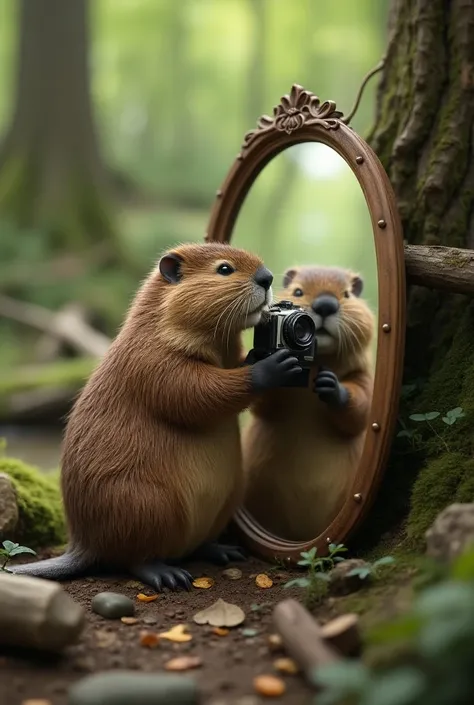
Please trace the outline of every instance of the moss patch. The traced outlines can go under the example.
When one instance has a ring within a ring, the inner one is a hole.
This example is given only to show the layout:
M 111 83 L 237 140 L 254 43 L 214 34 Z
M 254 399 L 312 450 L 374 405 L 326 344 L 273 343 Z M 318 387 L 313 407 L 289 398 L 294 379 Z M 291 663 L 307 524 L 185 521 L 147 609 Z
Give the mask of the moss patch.
M 0 458 L 0 472 L 5 473 L 10 476 L 17 492 L 20 518 L 19 527 L 14 537 L 9 536 L 3 538 L 14 539 L 33 548 L 59 545 L 66 541 L 66 528 L 61 496 L 57 476 L 51 475 L 45 476 L 36 468 L 28 465 L 16 459 L 8 458 Z
M 0 404 L 2 398 L 18 392 L 42 388 L 80 388 L 85 382 L 97 364 L 97 360 L 90 358 L 79 358 L 70 360 L 59 361 L 46 365 L 9 370 L 0 375 Z

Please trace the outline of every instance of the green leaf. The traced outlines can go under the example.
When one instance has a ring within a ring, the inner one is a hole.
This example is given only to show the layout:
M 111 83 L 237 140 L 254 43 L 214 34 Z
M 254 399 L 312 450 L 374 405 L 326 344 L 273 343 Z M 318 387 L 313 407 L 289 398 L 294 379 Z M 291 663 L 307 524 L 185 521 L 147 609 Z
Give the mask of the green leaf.
M 330 578 L 328 574 L 323 572 L 317 572 L 314 574 L 314 578 L 325 582 L 329 582 L 330 580 Z
M 417 639 L 420 655 L 429 659 L 442 659 L 449 654 L 464 642 L 467 643 L 472 639 L 472 634 L 474 623 L 474 616 L 471 612 L 471 620 L 468 615 L 458 614 L 454 619 L 446 614 L 443 618 L 431 621 L 425 624 Z
M 367 567 L 356 567 L 351 570 L 347 575 L 349 577 L 353 576 L 357 576 L 361 579 L 365 579 L 371 572 L 371 569 Z
M 453 425 L 456 421 L 457 420 L 456 417 L 442 417 L 442 421 L 446 424 L 449 425 Z
M 453 409 L 446 412 L 447 417 L 453 417 L 458 418 L 464 416 L 464 415 L 462 407 L 457 407 Z
M 401 430 L 396 436 L 400 438 L 405 437 L 409 438 L 412 437 L 413 433 L 413 431 L 409 430 Z
M 360 694 L 363 692 L 370 682 L 371 677 L 369 669 L 363 663 L 349 660 L 342 660 L 338 662 L 319 667 L 311 673 L 310 679 L 313 684 L 324 689 L 318 695 L 318 705 L 332 705 L 338 703 L 344 698 Z
M 456 580 L 467 581 L 474 580 L 474 550 L 469 550 L 464 552 L 453 561 L 450 572 L 453 579 Z
M 315 558 L 317 553 L 317 549 L 316 547 L 312 547 L 309 551 L 302 551 L 300 554 L 302 558 L 313 561 Z
M 346 559 L 344 558 L 339 556 L 335 556 L 333 559 L 333 560 L 335 563 L 342 562 Z
M 20 546 L 19 545 L 19 544 L 8 540 L 4 540 L 6 541 L 3 541 L 3 546 L 9 555 L 11 554 L 11 551 Z
M 379 567 L 379 566 L 392 564 L 395 562 L 395 558 L 391 556 L 386 556 L 377 560 L 373 563 L 373 567 Z
M 428 412 L 430 413 L 426 413 L 425 416 L 426 420 L 433 420 L 440 416 L 440 412 Z
M 13 549 L 10 553 L 10 557 L 12 557 L 16 555 L 23 554 L 27 553 L 28 554 L 36 555 L 36 552 L 32 549 L 28 547 L 22 546 L 17 546 L 17 547 Z
M 304 559 L 297 562 L 297 565 L 302 566 L 308 566 L 312 565 L 312 561 L 307 559 Z
M 422 672 L 411 666 L 403 666 L 373 677 L 367 692 L 364 693 L 364 705 L 417 705 L 422 695 L 426 693 L 429 683 L 426 677 Z
M 424 414 L 413 414 L 409 416 L 410 421 L 411 420 L 416 421 L 418 422 L 427 420 L 426 419 L 426 415 Z
M 428 618 L 439 619 L 444 616 L 453 617 L 457 614 L 469 615 L 474 609 L 474 589 L 472 585 L 468 583 L 457 582 L 450 580 L 425 589 L 418 597 L 415 603 L 415 613 L 423 618 Z
M 305 588 L 309 587 L 311 581 L 307 578 L 298 578 L 291 580 L 283 585 L 284 588 L 296 587 Z

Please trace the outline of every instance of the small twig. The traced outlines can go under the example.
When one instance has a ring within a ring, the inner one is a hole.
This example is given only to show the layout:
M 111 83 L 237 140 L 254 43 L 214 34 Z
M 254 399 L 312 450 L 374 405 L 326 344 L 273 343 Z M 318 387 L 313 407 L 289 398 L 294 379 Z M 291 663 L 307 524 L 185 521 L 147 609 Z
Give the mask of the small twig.
M 0 295 L 0 315 L 32 327 L 47 333 L 52 336 L 63 340 L 82 353 L 96 357 L 103 357 L 110 344 L 109 338 L 91 327 L 84 319 L 79 310 L 74 311 L 70 310 L 54 313 L 39 305 L 22 302 L 4 295 Z
M 367 73 L 363 80 L 359 89 L 352 109 L 347 116 L 341 118 L 340 121 L 347 125 L 349 124 L 352 119 L 355 115 L 359 107 L 363 92 L 368 82 L 374 75 L 378 73 L 384 68 L 385 64 L 385 56 L 377 65 Z

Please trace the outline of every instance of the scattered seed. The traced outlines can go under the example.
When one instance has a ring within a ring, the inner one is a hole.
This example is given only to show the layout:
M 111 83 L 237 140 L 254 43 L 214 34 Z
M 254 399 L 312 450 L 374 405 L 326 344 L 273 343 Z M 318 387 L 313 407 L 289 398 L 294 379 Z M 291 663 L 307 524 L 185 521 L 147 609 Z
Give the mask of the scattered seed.
M 280 658 L 275 660 L 274 665 L 275 669 L 280 672 L 292 675 L 296 674 L 299 670 L 297 664 L 293 659 L 289 658 Z
M 256 585 L 261 588 L 264 589 L 272 587 L 273 583 L 273 582 L 269 576 L 265 574 L 260 574 L 256 576 L 255 581 Z
M 138 623 L 138 619 L 134 617 L 122 617 L 121 620 L 121 622 L 127 625 L 133 625 Z
M 282 648 L 283 644 L 281 637 L 279 634 L 270 634 L 267 638 L 268 645 L 271 650 L 274 651 L 280 650 Z
M 192 583 L 194 587 L 203 589 L 207 589 L 211 588 L 214 584 L 214 580 L 212 578 L 208 577 L 202 577 L 193 581 L 193 583 Z
M 137 599 L 142 602 L 148 603 L 149 602 L 155 601 L 158 597 L 158 595 L 157 594 L 148 596 L 142 593 L 137 594 Z
M 144 630 L 140 632 L 140 643 L 141 645 L 149 648 L 153 648 L 157 646 L 160 640 L 159 635 L 155 633 Z
M 169 671 L 184 671 L 199 667 L 202 665 L 202 659 L 197 656 L 182 656 L 171 659 L 164 664 L 164 668 Z
M 218 627 L 216 627 L 212 629 L 212 633 L 218 636 L 225 636 L 229 634 L 229 629 Z
M 286 689 L 285 682 L 281 679 L 271 675 L 262 675 L 256 677 L 253 682 L 255 691 L 259 694 L 268 697 L 277 697 L 285 693 Z

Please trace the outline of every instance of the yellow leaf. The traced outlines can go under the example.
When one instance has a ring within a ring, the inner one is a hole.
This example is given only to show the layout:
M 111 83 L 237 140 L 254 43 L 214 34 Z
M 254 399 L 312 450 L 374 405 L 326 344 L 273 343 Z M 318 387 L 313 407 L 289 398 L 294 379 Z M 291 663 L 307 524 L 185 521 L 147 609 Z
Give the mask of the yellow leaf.
M 212 578 L 208 577 L 202 577 L 193 581 L 193 583 L 192 583 L 194 587 L 203 589 L 207 589 L 211 588 L 214 584 L 214 580 Z
M 268 575 L 264 574 L 260 574 L 256 576 L 255 582 L 258 587 L 263 588 L 268 588 L 272 587 L 273 583 L 273 582 Z
M 187 642 L 192 640 L 192 635 L 188 633 L 184 633 L 187 628 L 187 625 L 176 625 L 169 630 L 165 632 L 159 634 L 159 636 L 170 641 L 180 643 Z
M 151 602 L 157 599 L 158 595 L 157 594 L 149 596 L 142 593 L 137 594 L 137 599 L 142 602 Z

